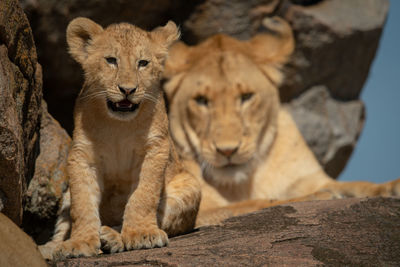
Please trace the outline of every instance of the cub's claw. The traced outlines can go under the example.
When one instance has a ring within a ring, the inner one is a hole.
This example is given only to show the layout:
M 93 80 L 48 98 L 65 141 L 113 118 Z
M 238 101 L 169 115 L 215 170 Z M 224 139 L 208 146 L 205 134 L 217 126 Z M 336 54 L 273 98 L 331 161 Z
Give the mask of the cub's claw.
M 93 238 L 82 239 L 76 240 L 78 239 L 70 239 L 60 244 L 60 245 L 54 253 L 53 258 L 58 260 L 66 258 L 78 257 L 83 256 L 94 256 L 100 253 L 100 238 L 91 237 Z
M 162 230 L 156 227 L 150 227 L 152 228 L 132 229 L 123 229 L 122 234 L 122 240 L 125 246 L 125 249 L 128 250 L 148 248 L 161 247 L 168 245 L 168 237 L 166 233 Z
M 115 230 L 107 226 L 102 226 L 100 230 L 100 234 L 101 246 L 102 250 L 111 253 L 121 252 L 124 251 L 124 244 L 122 240 L 121 234 Z

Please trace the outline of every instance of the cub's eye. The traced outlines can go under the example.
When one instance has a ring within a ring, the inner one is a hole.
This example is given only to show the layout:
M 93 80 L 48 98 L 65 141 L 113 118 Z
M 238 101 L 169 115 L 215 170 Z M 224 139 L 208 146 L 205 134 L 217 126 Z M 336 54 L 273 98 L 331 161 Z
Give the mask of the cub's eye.
M 249 92 L 247 93 L 242 93 L 240 97 L 241 101 L 241 103 L 243 103 L 249 100 L 253 97 L 254 93 Z
M 114 57 L 107 57 L 105 58 L 107 62 L 107 63 L 113 65 L 117 65 L 117 59 Z
M 205 96 L 199 95 L 194 98 L 194 99 L 198 105 L 208 106 L 208 100 Z
M 149 61 L 145 60 L 139 60 L 138 65 L 138 67 L 144 67 L 148 65 L 149 63 Z

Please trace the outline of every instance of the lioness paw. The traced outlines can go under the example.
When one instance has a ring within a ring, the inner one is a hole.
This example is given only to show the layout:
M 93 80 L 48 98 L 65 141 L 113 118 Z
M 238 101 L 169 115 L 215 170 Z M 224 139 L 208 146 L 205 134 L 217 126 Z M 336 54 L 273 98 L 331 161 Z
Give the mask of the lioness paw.
M 389 182 L 389 186 L 391 187 L 391 195 L 394 196 L 400 196 L 400 178 L 398 179 L 397 179 L 391 182 Z
M 62 243 L 53 254 L 53 258 L 57 260 L 74 257 L 87 256 L 94 256 L 100 253 L 100 238 L 91 237 L 91 238 L 77 240 L 75 239 L 70 239 Z
M 115 230 L 107 226 L 102 226 L 100 230 L 100 234 L 101 246 L 102 250 L 111 253 L 122 252 L 124 249 L 124 244 L 122 240 L 121 234 Z
M 156 227 L 150 227 L 152 228 L 138 229 L 123 229 L 122 234 L 122 240 L 125 246 L 126 250 L 140 249 L 147 248 L 162 247 L 168 245 L 168 237 L 166 233 L 162 230 Z

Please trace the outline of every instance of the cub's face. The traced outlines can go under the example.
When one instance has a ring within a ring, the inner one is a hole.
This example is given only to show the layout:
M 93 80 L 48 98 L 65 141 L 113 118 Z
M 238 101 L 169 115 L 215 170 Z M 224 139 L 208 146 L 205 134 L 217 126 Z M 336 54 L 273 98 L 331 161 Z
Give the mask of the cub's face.
M 216 184 L 223 185 L 236 184 L 247 180 L 260 163 L 266 156 L 274 140 L 276 132 L 277 115 L 279 110 L 278 86 L 281 80 L 280 66 L 292 52 L 294 44 L 291 30 L 288 24 L 280 19 L 274 18 L 269 21 L 273 33 L 269 35 L 259 35 L 248 41 L 242 42 L 224 35 L 217 35 L 194 47 L 189 47 L 181 43 L 174 45 L 167 61 L 165 75 L 168 80 L 164 87 L 168 97 L 171 134 L 184 156 L 197 160 L 202 169 L 204 177 Z
M 84 105 L 88 103 L 95 103 L 102 106 L 110 117 L 121 120 L 128 120 L 134 118 L 144 101 L 156 101 L 160 92 L 159 83 L 168 46 L 180 36 L 175 24 L 171 22 L 164 27 L 157 28 L 152 32 L 146 32 L 132 25 L 124 23 L 111 25 L 105 29 L 92 21 L 84 18 L 78 18 L 71 22 L 67 30 L 67 39 L 72 56 L 81 64 L 85 74 L 85 84 L 78 101 Z

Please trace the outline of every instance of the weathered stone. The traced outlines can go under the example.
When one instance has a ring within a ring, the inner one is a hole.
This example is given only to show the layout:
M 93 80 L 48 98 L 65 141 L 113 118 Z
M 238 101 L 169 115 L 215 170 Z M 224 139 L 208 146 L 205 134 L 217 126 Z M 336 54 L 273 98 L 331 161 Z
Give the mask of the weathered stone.
M 295 203 L 287 205 L 273 207 L 254 213 L 229 219 L 220 226 L 205 227 L 186 235 L 170 239 L 169 247 L 134 251 L 88 258 L 78 258 L 55 263 L 56 266 L 150 266 L 287 266 L 398 266 L 400 262 L 400 230 L 399 226 L 400 210 L 400 198 L 372 198 L 370 199 L 349 199 Z
M 53 232 L 58 209 L 58 205 L 62 197 L 62 193 L 66 190 L 68 181 L 66 169 L 68 152 L 69 151 L 71 139 L 66 132 L 52 116 L 48 112 L 46 102 L 42 103 L 42 115 L 40 133 L 40 153 L 36 161 L 34 176 L 30 183 L 25 196 L 23 229 L 33 237 L 37 243 L 41 244 L 49 240 Z
M 281 89 L 281 97 L 283 101 L 289 101 L 303 92 L 316 85 L 323 85 L 327 87 L 334 98 L 345 100 L 352 100 L 357 99 L 368 75 L 370 66 L 374 57 L 388 12 L 389 4 L 387 0 L 333 0 L 329 1 L 321 1 L 316 5 L 304 6 L 289 4 L 284 5 L 277 13 L 289 21 L 294 31 L 296 40 L 296 49 L 291 60 L 285 69 L 287 79 Z
M 249 39 L 254 33 L 252 28 L 254 21 L 266 14 L 272 14 L 280 4 L 281 0 L 258 0 L 248 1 L 234 0 L 230 1 L 212 0 L 207 0 L 196 7 L 184 24 L 184 34 L 183 39 L 190 44 L 196 44 L 217 33 L 223 33 L 232 36 L 241 40 Z
M 0 266 L 24 266 L 37 267 L 41 266 L 43 267 L 47 266 L 46 262 L 42 257 L 37 247 L 30 237 L 26 234 L 16 225 L 8 218 L 4 214 L 0 213 Z
M 324 86 L 315 86 L 304 93 L 299 97 L 291 102 L 287 107 L 297 124 L 304 137 L 325 170 L 331 177 L 337 177 L 343 169 L 353 150 L 364 122 L 364 107 L 362 102 L 358 100 L 350 101 L 342 101 L 334 100 L 330 95 L 328 89 Z
M 41 111 L 42 92 L 41 69 L 37 62 L 36 51 L 30 27 L 26 17 L 16 0 L 1 0 L 0 5 L 0 119 L 0 191 L 4 208 L 2 212 L 11 218 L 16 224 L 20 224 L 22 220 L 22 205 L 23 195 L 27 184 L 33 176 L 34 165 L 38 150 L 39 123 Z

